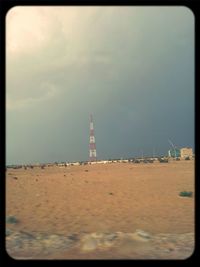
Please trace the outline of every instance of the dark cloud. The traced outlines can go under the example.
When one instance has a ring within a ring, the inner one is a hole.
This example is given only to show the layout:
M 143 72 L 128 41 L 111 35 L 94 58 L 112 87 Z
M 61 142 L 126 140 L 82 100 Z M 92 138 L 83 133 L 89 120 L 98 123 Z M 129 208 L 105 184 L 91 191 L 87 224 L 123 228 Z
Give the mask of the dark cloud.
M 113 158 L 134 156 L 140 154 L 142 149 L 144 154 L 151 155 L 154 147 L 158 154 L 166 154 L 169 147 L 168 141 L 169 137 L 178 146 L 194 146 L 194 19 L 192 13 L 186 8 L 179 7 L 163 8 L 148 7 L 144 8 L 129 7 L 123 8 L 91 8 L 83 10 L 79 8 L 73 13 L 68 12 L 66 6 L 66 11 L 45 11 L 38 13 L 47 22 L 45 42 L 40 45 L 30 47 L 30 51 L 7 51 L 7 144 L 7 163 L 88 160 L 89 124 L 89 113 L 93 113 L 94 117 L 97 151 L 99 158 Z M 38 20 L 38 25 L 44 22 Z

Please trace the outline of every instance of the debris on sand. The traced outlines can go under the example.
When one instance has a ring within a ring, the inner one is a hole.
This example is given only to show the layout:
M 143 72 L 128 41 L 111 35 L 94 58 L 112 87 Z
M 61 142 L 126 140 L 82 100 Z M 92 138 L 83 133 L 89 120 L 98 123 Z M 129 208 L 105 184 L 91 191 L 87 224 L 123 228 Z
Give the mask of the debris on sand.
M 6 246 L 9 253 L 16 258 L 20 257 L 25 259 L 31 255 L 33 259 L 55 259 L 55 255 L 63 255 L 62 259 L 69 250 L 69 256 L 72 250 L 76 250 L 76 258 L 83 258 L 90 255 L 90 258 L 106 258 L 151 259 L 185 259 L 192 254 L 194 247 L 194 233 L 176 234 L 151 234 L 139 229 L 132 233 L 118 232 L 106 232 L 80 233 L 64 235 L 59 234 L 35 233 L 34 234 L 22 231 L 16 232 L 8 230 L 6 236 Z

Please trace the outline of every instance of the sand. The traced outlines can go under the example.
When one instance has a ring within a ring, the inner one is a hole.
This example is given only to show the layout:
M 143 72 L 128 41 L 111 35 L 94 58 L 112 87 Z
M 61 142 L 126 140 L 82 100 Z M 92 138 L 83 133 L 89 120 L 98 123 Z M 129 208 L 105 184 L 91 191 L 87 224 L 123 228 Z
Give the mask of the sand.
M 48 234 L 54 233 L 64 235 L 75 233 L 79 234 L 95 232 L 117 232 L 117 231 L 129 233 L 134 232 L 139 229 L 155 234 L 164 233 L 177 234 L 190 233 L 194 233 L 194 196 L 191 198 L 178 196 L 180 191 L 192 191 L 194 195 L 194 160 L 187 161 L 183 160 L 181 161 L 171 161 L 168 163 L 160 163 L 158 162 L 145 164 L 121 163 L 99 164 L 92 165 L 60 167 L 56 166 L 43 169 L 36 167 L 33 169 L 8 169 L 6 172 L 6 216 L 13 215 L 20 221 L 16 224 L 9 224 L 9 229 L 16 231 L 24 231 L 30 233 L 35 233 L 40 232 Z

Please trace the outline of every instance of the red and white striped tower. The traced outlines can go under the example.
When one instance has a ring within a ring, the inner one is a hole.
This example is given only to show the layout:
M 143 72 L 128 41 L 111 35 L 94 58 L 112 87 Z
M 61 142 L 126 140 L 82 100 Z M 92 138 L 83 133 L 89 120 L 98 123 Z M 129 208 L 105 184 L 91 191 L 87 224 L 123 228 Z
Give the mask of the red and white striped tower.
M 93 119 L 92 115 L 90 115 L 90 135 L 89 150 L 89 160 L 91 161 L 95 161 L 97 160 L 96 147 L 94 134 L 94 130 Z

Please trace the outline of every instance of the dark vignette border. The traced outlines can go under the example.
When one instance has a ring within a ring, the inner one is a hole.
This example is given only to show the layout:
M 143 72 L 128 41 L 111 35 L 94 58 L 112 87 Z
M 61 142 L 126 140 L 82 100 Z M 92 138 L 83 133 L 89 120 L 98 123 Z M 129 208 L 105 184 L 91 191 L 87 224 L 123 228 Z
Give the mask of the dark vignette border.
M 1 196 L 0 205 L 1 216 L 0 247 L 0 256 L 1 262 L 4 262 L 5 266 L 22 266 L 43 264 L 51 266 L 65 266 L 69 264 L 84 264 L 91 265 L 100 263 L 105 264 L 105 263 L 112 264 L 128 264 L 142 266 L 152 264 L 155 266 L 181 266 L 179 265 L 187 266 L 194 265 L 197 261 L 199 252 L 199 242 L 200 244 L 198 225 L 198 201 L 196 196 L 195 201 L 195 247 L 194 252 L 187 260 L 16 260 L 12 258 L 7 254 L 5 246 L 5 172 L 6 138 L 6 111 L 5 107 L 6 99 L 6 89 L 5 74 L 6 70 L 5 45 L 5 30 L 6 32 L 5 23 L 6 13 L 14 6 L 40 6 L 79 5 L 110 5 L 117 6 L 115 5 L 138 6 L 186 6 L 193 12 L 195 21 L 195 105 L 194 109 L 195 113 L 195 191 L 195 195 L 198 196 L 198 191 L 200 187 L 200 183 L 198 177 L 198 168 L 199 145 L 197 141 L 197 136 L 199 136 L 198 125 L 199 118 L 198 117 L 198 95 L 200 70 L 198 46 L 200 49 L 200 42 L 198 41 L 199 21 L 199 14 L 200 8 L 198 5 L 199 0 L 134 0 L 130 1 L 126 0 L 125 1 L 119 0 L 112 1 L 98 0 L 94 1 L 90 0 L 25 0 L 0 0 L 0 57 L 1 61 L 0 68 L 0 81 L 1 121 L 3 126 L 1 131 L 2 135 L 1 140 L 1 173 L 2 173 L 0 181 Z

